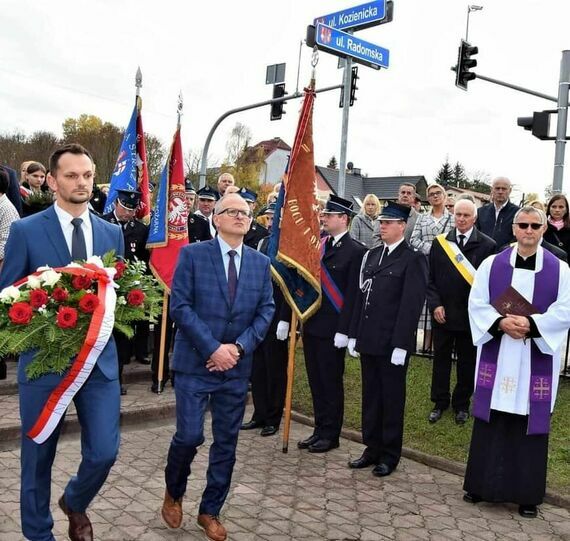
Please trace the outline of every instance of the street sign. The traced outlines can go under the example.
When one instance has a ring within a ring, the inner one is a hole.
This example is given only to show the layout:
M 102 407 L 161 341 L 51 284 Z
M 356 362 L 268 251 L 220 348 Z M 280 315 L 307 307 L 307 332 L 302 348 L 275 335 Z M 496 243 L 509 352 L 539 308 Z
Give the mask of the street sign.
M 326 52 L 343 57 L 351 57 L 355 62 L 363 64 L 376 69 L 385 68 L 389 68 L 389 50 L 358 38 L 352 35 L 323 24 L 318 22 L 315 30 L 314 41 L 318 48 L 323 48 Z M 309 45 L 309 38 L 307 42 Z
M 266 84 L 277 84 L 285 82 L 285 73 L 286 63 L 279 63 L 281 64 L 268 65 L 266 69 Z
M 376 0 L 341 11 L 315 18 L 314 25 L 321 23 L 340 30 L 345 29 L 360 30 L 381 24 L 386 17 L 386 0 Z

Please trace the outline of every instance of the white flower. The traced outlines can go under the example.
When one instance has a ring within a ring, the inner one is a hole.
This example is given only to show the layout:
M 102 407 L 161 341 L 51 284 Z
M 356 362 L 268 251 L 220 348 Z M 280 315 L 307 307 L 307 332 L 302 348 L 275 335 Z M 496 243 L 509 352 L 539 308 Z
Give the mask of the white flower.
M 20 297 L 20 290 L 16 287 L 12 286 L 8 286 L 0 291 L 0 301 L 4 303 L 10 303 L 13 301 L 17 301 Z
M 33 276 L 29 276 L 27 282 L 27 286 L 32 289 L 37 289 L 41 288 L 41 282 L 39 278 L 40 277 L 35 276 L 31 275 Z
M 42 305 L 39 309 L 38 307 L 38 312 L 42 314 L 44 314 L 46 311 L 46 305 Z
M 98 256 L 95 255 L 90 257 L 86 260 L 86 263 L 88 263 L 96 265 L 97 267 L 104 268 L 104 265 L 102 259 Z
M 73 262 L 72 262 L 67 265 L 66 264 L 66 268 L 83 268 L 83 266 L 77 263 Z
M 124 305 L 128 304 L 124 296 L 119 296 L 117 299 L 117 304 Z
M 41 272 L 49 270 L 52 268 L 46 265 L 47 266 L 42 266 L 37 268 L 37 272 Z
M 39 277 L 45 286 L 53 286 L 61 279 L 61 274 L 53 270 L 48 268 L 50 270 L 45 270 Z

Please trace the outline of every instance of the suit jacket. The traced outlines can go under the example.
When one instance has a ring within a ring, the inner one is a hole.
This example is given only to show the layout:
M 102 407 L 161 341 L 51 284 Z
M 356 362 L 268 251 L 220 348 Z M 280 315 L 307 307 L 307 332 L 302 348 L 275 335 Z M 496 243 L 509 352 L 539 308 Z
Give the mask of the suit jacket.
M 251 373 L 252 353 L 266 335 L 275 309 L 271 282 L 269 258 L 244 245 L 236 294 L 233 305 L 230 306 L 227 283 L 218 239 L 192 244 L 181 249 L 173 280 L 169 313 L 179 329 L 176 335 L 171 369 L 191 374 L 212 377 L 247 378 Z M 245 353 L 234 368 L 224 372 L 209 372 L 206 368 L 206 362 L 222 343 L 241 343 Z
M 495 217 L 495 205 L 491 202 L 479 208 L 476 224 L 477 228 L 486 235 L 492 238 L 496 243 L 499 250 L 515 240 L 512 230 L 512 225 L 514 216 L 519 209 L 519 207 L 509 201 L 501 210 L 496 220 Z
M 200 214 L 190 212 L 188 218 L 188 237 L 189 243 L 201 242 L 212 239 L 208 220 Z
M 434 320 L 432 325 L 439 326 L 452 331 L 469 331 L 468 300 L 471 287 L 460 274 L 448 257 L 439 241 L 435 240 L 430 251 L 429 262 L 429 282 L 427 292 L 427 301 L 431 313 L 437 306 L 443 306 L 446 314 L 446 323 L 441 325 Z M 476 270 L 484 259 L 495 252 L 496 244 L 494 240 L 474 228 L 468 240 L 463 249 L 463 254 Z M 451 243 L 456 243 L 456 227 L 447 234 L 446 239 Z
M 329 272 L 334 282 L 343 295 L 344 301 L 342 310 L 338 313 L 323 291 L 321 305 L 317 312 L 303 324 L 303 333 L 323 338 L 333 338 L 336 333 L 348 335 L 354 304 L 358 289 L 358 274 L 362 258 L 366 250 L 365 246 L 351 237 L 348 231 L 334 246 L 324 253 L 321 263 Z
M 13 223 L 5 250 L 6 257 L 0 275 L 0 289 L 8 286 L 34 272 L 41 266 L 60 267 L 69 264 L 72 260 L 56 213 L 52 205 L 46 210 Z M 101 256 L 114 249 L 117 255 L 123 255 L 124 249 L 123 236 L 120 228 L 101 219 L 90 213 L 93 235 L 93 254 Z M 97 361 L 97 365 L 106 377 L 111 380 L 118 378 L 118 368 L 115 341 L 111 338 Z M 34 352 L 26 352 L 20 356 L 18 371 L 18 383 L 26 383 L 25 368 L 32 360 Z M 32 382 L 49 385 L 56 384 L 63 377 L 56 374 L 48 374 Z
M 356 350 L 363 354 L 389 357 L 396 347 L 412 353 L 415 349 L 415 333 L 425 298 L 428 279 L 428 266 L 427 257 L 421 252 L 413 248 L 404 240 L 388 257 L 384 257 L 379 266 L 380 258 L 384 249 L 384 244 L 369 251 L 362 272 L 361 280 L 371 280 L 368 294 L 359 289 L 350 336 L 356 338 Z

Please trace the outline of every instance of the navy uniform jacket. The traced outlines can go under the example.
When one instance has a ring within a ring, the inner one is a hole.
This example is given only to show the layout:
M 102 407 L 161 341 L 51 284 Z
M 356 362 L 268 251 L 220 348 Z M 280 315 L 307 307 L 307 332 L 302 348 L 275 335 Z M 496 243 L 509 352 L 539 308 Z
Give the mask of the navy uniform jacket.
M 431 312 L 438 306 L 444 306 L 446 317 L 446 323 L 441 325 L 434 320 L 433 325 L 437 327 L 442 327 L 451 331 L 470 331 L 468 312 L 468 299 L 471 287 L 449 259 L 439 241 L 434 240 L 429 257 L 429 283 L 427 293 L 428 306 Z M 474 228 L 468 240 L 463 249 L 463 254 L 475 269 L 479 267 L 483 260 L 495 253 L 496 245 L 495 241 Z M 451 243 L 456 244 L 456 228 L 453 228 L 445 237 Z
M 374 248 L 368 252 L 361 279 L 371 281 L 368 295 L 359 289 L 350 337 L 356 338 L 356 350 L 363 354 L 390 357 L 395 347 L 411 352 L 415 351 L 415 333 L 425 298 L 428 278 L 428 264 L 426 255 L 411 247 L 405 240 L 378 264 L 385 245 Z
M 244 238 L 244 244 L 253 248 L 257 249 L 261 240 L 269 235 L 268 229 L 253 220 L 249 230 L 246 234 Z
M 201 242 L 212 239 L 209 226 L 209 222 L 202 215 L 191 212 L 188 217 L 188 235 L 189 243 Z
M 307 320 L 303 327 L 304 334 L 325 338 L 333 338 L 336 333 L 348 335 L 355 299 L 358 292 L 358 275 L 362 258 L 366 250 L 365 246 L 351 237 L 348 231 L 337 243 L 324 254 L 321 264 L 327 268 L 334 282 L 344 297 L 344 304 L 339 314 L 323 291 L 321 306 L 315 314 Z
M 183 247 L 180 252 L 172 284 L 170 314 L 178 329 L 176 336 L 172 361 L 172 370 L 208 377 L 246 378 L 250 377 L 253 352 L 266 335 L 275 309 L 271 279 L 269 258 L 244 245 L 235 299 L 230 307 L 227 282 L 219 241 L 215 240 L 191 244 Z M 206 362 L 222 343 L 241 343 L 245 353 L 234 368 L 223 372 L 209 372 L 206 368 Z
M 150 253 L 146 247 L 149 231 L 149 227 L 140 221 L 135 219 L 122 223 L 117 220 L 113 211 L 102 216 L 103 219 L 111 223 L 119 225 L 122 229 L 124 238 L 125 250 L 125 260 L 134 260 L 135 256 L 139 260 L 148 263 L 150 258 Z
M 493 203 L 486 204 L 478 209 L 477 216 L 476 226 L 481 232 L 495 240 L 498 249 L 509 244 L 515 240 L 512 230 L 512 225 L 514 216 L 519 209 L 519 207 L 509 201 L 500 211 L 496 220 L 495 217 L 495 207 Z

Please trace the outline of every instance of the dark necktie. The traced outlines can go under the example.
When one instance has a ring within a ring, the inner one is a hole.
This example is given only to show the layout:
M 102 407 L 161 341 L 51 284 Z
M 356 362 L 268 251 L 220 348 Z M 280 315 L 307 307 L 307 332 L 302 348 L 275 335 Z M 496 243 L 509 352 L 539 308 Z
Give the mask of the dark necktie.
M 458 245 L 461 250 L 463 250 L 465 243 L 465 235 L 460 234 L 458 237 L 459 238 L 459 242 Z
M 80 218 L 74 218 L 71 222 L 74 228 L 72 235 L 71 246 L 71 254 L 72 260 L 87 260 L 87 252 L 85 240 L 81 225 L 84 221 Z
M 228 268 L 228 292 L 229 296 L 230 304 L 233 304 L 236 292 L 238 279 L 237 276 L 237 270 L 235 264 L 235 257 L 237 253 L 235 250 L 229 250 L 228 254 L 230 258 Z
M 383 251 L 379 262 L 379 267 L 389 255 L 389 251 L 388 246 L 385 246 Z
M 326 244 L 325 251 L 328 252 L 333 246 L 333 244 L 334 238 L 331 236 L 330 235 L 326 242 Z

